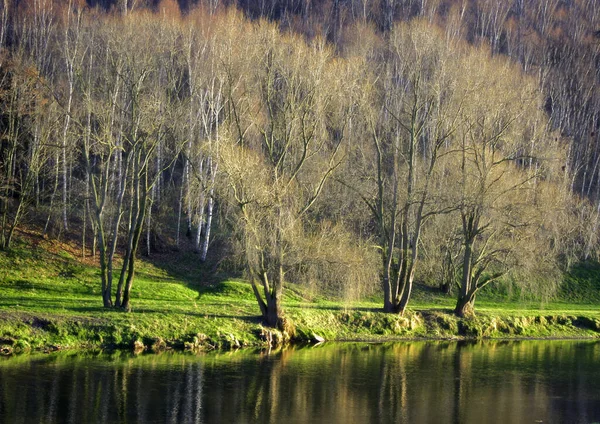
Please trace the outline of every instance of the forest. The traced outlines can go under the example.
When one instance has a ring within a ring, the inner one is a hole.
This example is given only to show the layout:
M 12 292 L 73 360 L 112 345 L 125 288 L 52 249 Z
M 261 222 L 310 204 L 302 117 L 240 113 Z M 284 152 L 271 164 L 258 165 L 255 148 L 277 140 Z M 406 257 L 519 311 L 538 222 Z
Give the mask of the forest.
M 417 282 L 456 297 L 456 316 L 473 315 L 477 295 L 490 284 L 504 284 L 533 297 L 552 298 L 572 264 L 598 260 L 600 239 L 600 3 L 594 0 L 355 0 L 161 1 L 1 0 L 0 13 L 0 249 L 8 251 L 23 227 L 34 228 L 45 238 L 78 238 L 82 257 L 92 257 L 99 269 L 100 301 L 105 308 L 131 309 L 131 291 L 139 258 L 162 252 L 195 251 L 198 261 L 249 280 L 265 325 L 286 328 L 282 299 L 286 284 L 300 284 L 332 298 L 379 295 L 385 312 L 404 314 Z

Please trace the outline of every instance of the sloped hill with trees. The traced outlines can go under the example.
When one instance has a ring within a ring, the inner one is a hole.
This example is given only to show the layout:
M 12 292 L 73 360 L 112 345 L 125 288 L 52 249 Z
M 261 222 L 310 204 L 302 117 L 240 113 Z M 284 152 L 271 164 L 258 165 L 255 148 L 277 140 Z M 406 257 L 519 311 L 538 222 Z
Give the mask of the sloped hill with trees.
M 0 248 L 9 252 L 21 228 L 35 228 L 43 238 L 77 240 L 81 257 L 98 265 L 99 302 L 107 309 L 130 311 L 139 257 L 175 250 L 215 264 L 215 270 L 248 279 L 265 325 L 293 331 L 282 304 L 287 283 L 307 287 L 333 298 L 379 296 L 384 311 L 405 315 L 417 282 L 454 294 L 456 316 L 472 316 L 476 298 L 491 282 L 517 288 L 527 296 L 547 300 L 559 293 L 564 274 L 575 263 L 598 259 L 599 178 L 599 14 L 595 2 L 521 1 L 246 2 L 107 2 L 3 1 L 0 11 Z

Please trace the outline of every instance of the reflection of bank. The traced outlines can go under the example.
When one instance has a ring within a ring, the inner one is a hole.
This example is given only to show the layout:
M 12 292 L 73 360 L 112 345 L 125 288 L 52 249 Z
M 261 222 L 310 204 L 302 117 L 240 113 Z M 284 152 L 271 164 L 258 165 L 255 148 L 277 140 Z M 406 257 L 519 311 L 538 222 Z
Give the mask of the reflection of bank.
M 591 352 L 598 348 L 598 344 L 574 342 L 540 341 L 522 341 L 518 342 L 458 343 L 453 353 L 454 398 L 453 423 L 487 422 L 492 423 L 517 422 L 581 422 L 582 414 L 587 416 L 590 409 L 597 409 L 590 416 L 600 417 L 600 408 L 585 400 L 582 402 L 581 394 L 600 388 L 600 383 L 589 381 L 585 374 L 577 364 L 579 354 L 584 350 Z M 599 369 L 594 365 L 597 379 Z M 565 398 L 572 398 L 565 403 Z
M 98 357 L 65 355 L 46 357 L 33 357 L 21 366 L 14 367 L 0 366 L 0 422 L 23 423 L 37 422 L 56 423 L 172 422 L 183 423 L 202 423 L 202 362 L 173 361 L 158 357 L 136 358 L 118 354 L 114 356 L 102 356 Z
M 15 423 L 43 422 L 50 423 L 176 422 L 181 423 L 280 423 L 459 423 L 584 422 L 600 421 L 600 342 L 552 341 L 491 341 L 487 342 L 410 342 L 379 344 L 354 343 L 326 344 L 316 347 L 281 350 L 270 354 L 257 354 L 246 351 L 196 356 L 166 353 L 159 355 L 59 355 L 17 357 L 0 362 L 0 422 Z

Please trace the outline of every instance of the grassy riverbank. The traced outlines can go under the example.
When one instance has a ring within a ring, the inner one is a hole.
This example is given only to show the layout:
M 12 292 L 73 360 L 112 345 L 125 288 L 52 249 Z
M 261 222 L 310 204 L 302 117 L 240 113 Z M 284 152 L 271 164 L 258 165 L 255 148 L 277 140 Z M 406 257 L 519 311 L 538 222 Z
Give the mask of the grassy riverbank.
M 249 285 L 245 282 L 225 279 L 205 272 L 199 267 L 196 255 L 183 253 L 153 257 L 152 263 L 142 260 L 132 292 L 133 310 L 130 314 L 102 308 L 98 268 L 90 261 L 77 260 L 75 248 L 39 240 L 16 245 L 12 252 L 0 252 L 0 348 L 4 353 L 75 348 L 91 348 L 162 349 L 167 348 L 192 349 L 233 348 L 244 346 L 267 346 L 267 339 L 283 337 L 278 333 L 270 333 L 261 326 L 256 303 Z M 366 340 L 377 341 L 394 339 L 484 337 L 497 338 L 529 337 L 534 338 L 600 338 L 600 303 L 580 303 L 586 299 L 595 300 L 597 295 L 596 270 L 584 270 L 570 277 L 563 302 L 501 302 L 490 297 L 477 302 L 477 317 L 469 319 L 456 319 L 451 312 L 455 299 L 427 290 L 417 290 L 409 312 L 403 317 L 379 312 L 381 302 L 376 299 L 358 302 L 326 301 L 298 287 L 289 287 L 285 292 L 284 306 L 287 317 L 295 324 L 297 341 L 307 341 L 319 336 L 329 340 Z M 566 303 L 569 293 L 575 298 Z

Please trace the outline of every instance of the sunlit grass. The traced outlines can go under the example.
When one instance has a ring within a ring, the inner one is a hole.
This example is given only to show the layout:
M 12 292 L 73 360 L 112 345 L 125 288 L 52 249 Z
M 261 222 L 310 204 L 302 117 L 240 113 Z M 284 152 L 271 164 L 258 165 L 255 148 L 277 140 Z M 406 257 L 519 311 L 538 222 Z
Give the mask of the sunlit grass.
M 200 266 L 194 254 L 159 259 L 154 262 L 140 261 L 132 291 L 132 313 L 102 308 L 98 267 L 91 263 L 83 263 L 66 252 L 53 253 L 48 249 L 18 243 L 12 251 L 0 254 L 0 338 L 24 340 L 33 347 L 55 344 L 63 347 L 83 345 L 130 345 L 136 340 L 148 341 L 157 338 L 182 341 L 191 340 L 196 334 L 203 334 L 214 340 L 232 336 L 243 344 L 253 345 L 259 343 L 260 322 L 258 308 L 250 285 L 242 280 L 216 278 Z M 287 315 L 308 338 L 314 333 L 333 339 L 379 339 L 392 336 L 421 337 L 447 336 L 459 330 L 452 314 L 455 298 L 417 287 L 406 318 L 380 313 L 382 301 L 376 297 L 360 300 L 326 299 L 308 292 L 301 286 L 289 285 L 284 292 L 284 308 Z M 528 300 L 503 302 L 484 296 L 476 302 L 477 315 L 485 317 L 499 317 L 510 321 L 514 317 L 544 315 L 585 316 L 600 320 L 600 304 L 559 301 L 545 302 Z M 435 334 L 425 325 L 413 330 L 415 313 L 427 316 L 432 314 L 447 323 L 448 329 Z M 555 329 L 546 329 L 544 335 L 550 334 Z M 569 329 L 564 335 L 575 334 Z

